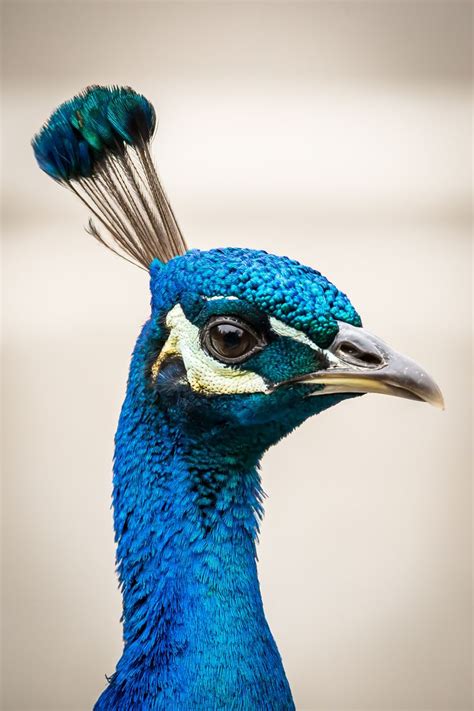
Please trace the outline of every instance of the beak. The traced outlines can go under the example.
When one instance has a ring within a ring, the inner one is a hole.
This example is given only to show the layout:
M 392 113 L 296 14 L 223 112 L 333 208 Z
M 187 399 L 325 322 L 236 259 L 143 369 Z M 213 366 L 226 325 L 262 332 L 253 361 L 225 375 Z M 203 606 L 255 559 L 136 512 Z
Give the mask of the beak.
M 288 385 L 292 383 L 324 385 L 323 389 L 313 392 L 311 396 L 325 395 L 331 393 L 380 393 L 425 402 L 444 410 L 444 401 L 441 391 L 433 379 L 418 365 L 412 360 L 396 352 L 381 340 L 364 329 L 339 321 L 339 332 L 330 347 L 323 351 L 329 365 L 326 369 L 295 378 L 282 384 Z

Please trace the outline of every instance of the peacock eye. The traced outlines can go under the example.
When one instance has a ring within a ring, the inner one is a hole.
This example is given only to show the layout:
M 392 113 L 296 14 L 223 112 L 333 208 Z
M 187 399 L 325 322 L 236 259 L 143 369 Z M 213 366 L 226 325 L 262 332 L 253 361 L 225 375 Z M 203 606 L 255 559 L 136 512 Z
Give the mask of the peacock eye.
M 227 317 L 217 317 L 208 322 L 204 329 L 202 336 L 202 343 L 208 353 L 224 363 L 232 364 L 242 362 L 265 345 L 263 338 L 250 326 L 246 323 L 238 319 Z

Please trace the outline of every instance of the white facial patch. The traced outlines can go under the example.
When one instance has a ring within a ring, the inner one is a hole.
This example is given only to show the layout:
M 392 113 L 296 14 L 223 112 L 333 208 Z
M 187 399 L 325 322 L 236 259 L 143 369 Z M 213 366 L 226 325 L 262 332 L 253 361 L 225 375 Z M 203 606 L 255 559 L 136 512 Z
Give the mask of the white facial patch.
M 180 356 L 184 364 L 189 385 L 195 391 L 206 395 L 255 393 L 259 392 L 267 394 L 271 391 L 263 378 L 258 374 L 248 370 L 240 369 L 238 365 L 232 366 L 220 362 L 205 351 L 201 344 L 199 328 L 187 319 L 180 304 L 176 304 L 167 315 L 166 325 L 169 330 L 169 335 L 151 370 L 153 380 L 155 380 L 164 361 L 170 356 Z M 269 322 L 274 333 L 280 336 L 292 339 L 324 354 L 331 363 L 335 364 L 339 361 L 331 352 L 320 348 L 304 333 L 287 325 L 274 317 L 270 317 Z M 209 300 L 235 299 L 236 297 L 223 297 L 217 296 L 205 298 Z
M 221 363 L 204 351 L 201 345 L 199 329 L 187 319 L 180 305 L 178 304 L 167 314 L 166 325 L 169 330 L 169 336 L 151 370 L 152 378 L 156 379 L 162 363 L 170 356 L 180 356 L 185 366 L 189 384 L 194 391 L 205 394 L 242 394 L 247 393 L 268 392 L 268 388 L 262 377 L 258 374 Z

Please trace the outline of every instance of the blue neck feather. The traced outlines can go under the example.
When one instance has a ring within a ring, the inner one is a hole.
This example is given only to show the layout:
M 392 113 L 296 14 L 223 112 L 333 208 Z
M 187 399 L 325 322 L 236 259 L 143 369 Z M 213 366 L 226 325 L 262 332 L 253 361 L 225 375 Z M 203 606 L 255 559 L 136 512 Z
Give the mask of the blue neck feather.
M 127 709 L 196 711 L 201 709 L 286 710 L 295 708 L 278 651 L 265 619 L 257 576 L 255 545 L 261 508 L 261 492 L 257 464 L 262 452 L 262 439 L 258 431 L 253 442 L 242 432 L 228 432 L 220 426 L 183 430 L 182 407 L 160 407 L 143 384 L 142 369 L 145 356 L 139 339 L 133 360 L 128 389 L 117 433 L 114 475 L 114 505 L 118 563 L 123 595 L 124 651 L 110 682 L 94 709 L 119 711 Z

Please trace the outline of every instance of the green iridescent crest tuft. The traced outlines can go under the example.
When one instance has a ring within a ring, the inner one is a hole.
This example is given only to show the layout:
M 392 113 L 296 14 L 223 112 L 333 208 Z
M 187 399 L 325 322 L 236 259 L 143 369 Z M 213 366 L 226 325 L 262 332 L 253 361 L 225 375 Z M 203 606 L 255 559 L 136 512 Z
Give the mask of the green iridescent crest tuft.
M 89 232 L 109 249 L 147 269 L 154 257 L 166 261 L 186 251 L 186 245 L 155 169 L 149 148 L 156 126 L 156 115 L 152 104 L 142 95 L 127 87 L 114 86 L 110 87 L 92 86 L 57 107 L 31 143 L 40 168 L 55 180 L 69 187 L 88 207 L 94 216 L 107 229 L 108 237 L 103 238 L 93 223 L 89 223 Z
M 125 146 L 147 142 L 151 139 L 156 126 L 156 116 L 153 106 L 146 98 L 129 88 L 92 86 L 59 106 L 33 140 L 33 147 L 39 166 L 53 178 L 64 180 L 90 176 L 98 162 L 105 158 L 109 150 L 119 154 L 125 150 Z

